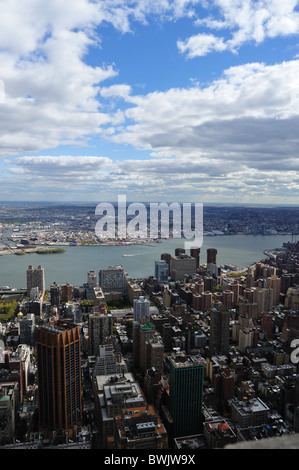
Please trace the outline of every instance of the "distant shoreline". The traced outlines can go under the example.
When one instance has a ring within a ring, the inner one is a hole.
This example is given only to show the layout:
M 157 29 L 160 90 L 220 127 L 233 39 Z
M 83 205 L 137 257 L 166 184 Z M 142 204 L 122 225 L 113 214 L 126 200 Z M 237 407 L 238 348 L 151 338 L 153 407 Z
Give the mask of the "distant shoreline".
M 0 250 L 0 256 L 7 255 L 13 255 L 22 256 L 28 254 L 40 254 L 44 255 L 51 254 L 60 254 L 65 253 L 65 249 L 57 247 L 47 248 L 27 248 L 23 247 L 25 248 Z

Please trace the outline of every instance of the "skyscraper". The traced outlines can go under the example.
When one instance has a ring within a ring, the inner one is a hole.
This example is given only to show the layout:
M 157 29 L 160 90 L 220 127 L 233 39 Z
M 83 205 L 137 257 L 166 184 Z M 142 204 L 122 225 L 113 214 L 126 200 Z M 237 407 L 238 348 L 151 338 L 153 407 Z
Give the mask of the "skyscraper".
M 94 270 L 89 270 L 87 274 L 87 279 L 88 289 L 94 289 L 92 288 L 97 287 L 97 278 L 96 274 Z
M 216 264 L 217 249 L 213 248 L 209 248 L 208 250 L 207 248 L 207 264 Z
M 169 270 L 167 262 L 163 260 L 159 261 L 155 261 L 155 275 L 156 279 L 160 282 L 167 282 L 168 280 L 168 276 Z
M 67 283 L 61 285 L 61 296 L 60 301 L 63 302 L 71 302 L 73 299 L 73 287 L 71 284 Z
M 229 331 L 230 313 L 225 310 L 218 310 L 217 308 L 213 308 L 210 313 L 210 340 L 209 345 L 211 349 L 215 349 L 218 352 L 224 354 L 228 353 L 229 349 Z
M 99 285 L 102 289 L 104 294 L 115 293 L 120 295 L 124 295 L 125 291 L 125 280 L 123 268 L 120 264 L 119 266 L 110 266 L 106 269 L 99 270 Z
M 53 431 L 62 429 L 68 432 L 69 436 L 73 436 L 76 426 L 81 426 L 83 417 L 81 377 L 80 344 L 80 331 L 77 325 L 58 320 L 56 323 L 48 324 L 38 328 L 36 340 L 37 352 L 38 376 L 39 406 L 39 424 L 41 429 L 47 432 L 51 438 Z
M 44 269 L 40 264 L 35 270 L 32 265 L 29 265 L 27 269 L 27 295 L 30 296 L 30 293 L 31 289 L 38 288 L 38 291 L 42 294 L 44 294 L 45 290 L 45 284 Z
M 168 360 L 170 367 L 170 413 L 173 420 L 173 437 L 185 436 L 197 434 L 201 432 L 202 420 L 203 383 L 204 378 L 205 364 L 204 359 L 199 356 L 187 356 L 182 354 L 175 356 L 168 356 Z
M 60 302 L 60 289 L 59 285 L 55 282 L 51 284 L 50 289 L 50 298 L 51 306 L 53 307 L 57 307 L 59 310 Z
M 200 264 L 200 248 L 198 247 L 191 247 L 190 250 L 190 256 L 196 260 L 196 269 L 198 269 Z
M 95 307 L 92 312 L 89 316 L 88 321 L 89 343 L 89 354 L 97 356 L 99 353 L 99 346 L 106 344 L 107 340 L 106 338 L 112 336 L 113 320 L 112 315 L 107 313 L 106 306 L 102 303 L 99 307 Z
M 134 322 L 139 322 L 141 317 L 145 317 L 149 319 L 150 313 L 149 309 L 150 307 L 150 301 L 143 296 L 140 296 L 139 299 L 134 299 L 134 304 L 133 302 L 134 310 Z

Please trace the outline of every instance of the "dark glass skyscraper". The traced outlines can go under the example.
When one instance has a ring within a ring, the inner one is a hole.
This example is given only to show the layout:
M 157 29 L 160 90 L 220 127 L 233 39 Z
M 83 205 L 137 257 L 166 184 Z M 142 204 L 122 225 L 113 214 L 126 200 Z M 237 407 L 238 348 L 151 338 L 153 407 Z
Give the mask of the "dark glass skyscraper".
M 205 361 L 199 356 L 188 356 L 182 355 L 172 356 L 168 357 L 170 368 L 170 413 L 173 420 L 173 437 L 186 436 L 201 433 L 202 419 L 203 385 Z

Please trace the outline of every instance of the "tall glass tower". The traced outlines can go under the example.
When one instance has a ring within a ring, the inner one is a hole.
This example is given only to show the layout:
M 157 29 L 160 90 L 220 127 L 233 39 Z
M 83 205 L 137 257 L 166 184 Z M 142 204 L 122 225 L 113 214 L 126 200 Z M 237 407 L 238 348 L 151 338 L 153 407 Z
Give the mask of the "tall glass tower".
M 203 386 L 205 362 L 203 358 L 199 356 L 187 356 L 183 354 L 173 356 L 168 356 L 170 367 L 170 413 L 173 420 L 173 437 L 179 437 L 197 434 L 201 433 L 202 419 Z

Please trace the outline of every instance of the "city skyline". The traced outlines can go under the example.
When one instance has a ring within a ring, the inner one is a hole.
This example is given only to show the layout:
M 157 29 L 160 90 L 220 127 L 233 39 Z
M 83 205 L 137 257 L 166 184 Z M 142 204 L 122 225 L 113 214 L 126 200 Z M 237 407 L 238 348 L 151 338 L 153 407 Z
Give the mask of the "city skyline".
M 278 1 L 186 0 L 165 0 L 157 2 L 142 0 L 82 0 L 59 2 L 55 1 L 46 7 L 41 0 L 24 0 L 20 6 L 15 0 L 9 0 L 0 5 L 0 124 L 0 185 L 1 199 L 7 201 L 114 201 L 118 194 L 126 194 L 129 201 L 148 202 L 177 201 L 211 203 L 296 204 L 298 200 L 298 162 L 299 10 L 297 0 Z

